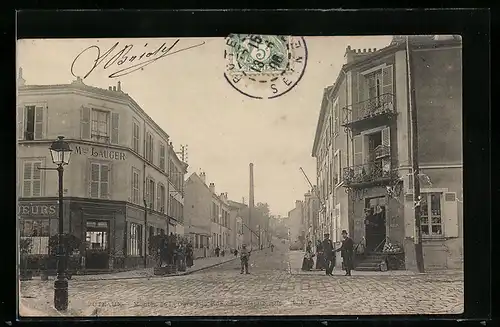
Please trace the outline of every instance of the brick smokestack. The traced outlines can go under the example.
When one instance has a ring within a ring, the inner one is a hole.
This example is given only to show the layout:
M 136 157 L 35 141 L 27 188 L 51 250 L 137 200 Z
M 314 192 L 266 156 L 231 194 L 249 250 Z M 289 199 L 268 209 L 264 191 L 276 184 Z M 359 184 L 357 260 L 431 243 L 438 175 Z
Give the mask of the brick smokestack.
M 254 182 L 253 167 L 253 163 L 251 163 L 249 164 L 250 174 L 250 180 L 249 199 L 249 205 L 252 209 L 254 206 Z

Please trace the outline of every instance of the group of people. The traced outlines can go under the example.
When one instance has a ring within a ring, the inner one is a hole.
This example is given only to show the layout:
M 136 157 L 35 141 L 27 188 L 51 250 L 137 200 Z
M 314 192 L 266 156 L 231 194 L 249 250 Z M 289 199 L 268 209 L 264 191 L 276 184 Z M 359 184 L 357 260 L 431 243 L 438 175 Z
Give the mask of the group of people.
M 188 267 L 193 266 L 194 262 L 194 254 L 193 247 L 191 242 L 184 242 L 180 240 L 177 236 L 171 233 L 164 244 L 161 248 L 161 257 L 165 263 L 172 265 L 172 264 L 176 264 L 181 271 Z
M 346 272 L 346 276 L 351 276 L 351 271 L 353 268 L 354 242 L 348 235 L 347 231 L 343 230 L 341 234 L 343 239 L 341 247 L 336 250 L 333 243 L 330 239 L 330 234 L 324 234 L 324 239 L 322 242 L 318 241 L 316 245 L 316 254 L 313 253 L 312 248 L 312 243 L 310 240 L 306 247 L 306 252 L 303 259 L 302 270 L 308 271 L 313 269 L 314 263 L 313 257 L 316 257 L 316 269 L 321 270 L 325 270 L 326 275 L 332 276 L 336 258 L 335 252 L 341 252 L 341 256 L 343 260 L 343 265 Z

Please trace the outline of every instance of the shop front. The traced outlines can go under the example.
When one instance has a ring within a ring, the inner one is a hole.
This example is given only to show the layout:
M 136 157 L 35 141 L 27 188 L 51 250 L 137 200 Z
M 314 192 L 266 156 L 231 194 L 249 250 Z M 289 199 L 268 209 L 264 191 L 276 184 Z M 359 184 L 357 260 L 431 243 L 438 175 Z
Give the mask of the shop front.
M 72 199 L 71 203 L 70 222 L 71 233 L 76 236 L 82 241 L 80 251 L 82 257 L 81 264 L 84 271 L 98 271 L 113 270 L 114 266 L 116 253 L 121 251 L 123 246 L 124 220 L 125 203 L 117 201 L 109 201 L 86 199 Z
M 49 240 L 51 236 L 57 235 L 58 231 L 58 209 L 57 202 L 52 200 L 19 200 L 18 205 L 18 215 L 19 223 L 20 239 L 27 248 L 22 250 L 29 254 L 38 255 L 45 255 L 49 254 Z

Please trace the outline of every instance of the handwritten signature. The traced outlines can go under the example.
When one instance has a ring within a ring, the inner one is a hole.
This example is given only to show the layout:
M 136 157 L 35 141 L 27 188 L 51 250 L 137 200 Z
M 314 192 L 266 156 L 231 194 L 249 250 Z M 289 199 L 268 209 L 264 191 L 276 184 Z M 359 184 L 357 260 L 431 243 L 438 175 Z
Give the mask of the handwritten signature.
M 116 70 L 107 77 L 111 78 L 115 78 L 126 75 L 141 69 L 167 56 L 201 46 L 205 44 L 205 42 L 182 48 L 176 48 L 181 40 L 177 39 L 172 45 L 168 46 L 164 43 L 154 51 L 145 51 L 139 55 L 133 55 L 129 54 L 134 47 L 133 45 L 129 44 L 119 48 L 121 42 L 116 42 L 112 47 L 102 54 L 99 46 L 93 45 L 85 49 L 76 56 L 71 66 L 71 72 L 74 77 L 79 77 L 74 73 L 75 64 L 83 54 L 91 53 L 95 53 L 96 56 L 90 68 L 83 77 L 83 79 L 87 78 L 95 69 L 102 65 L 103 69 L 107 69 L 118 66 L 121 66 L 127 63 L 135 63 L 130 66 Z M 147 47 L 147 42 L 143 47 Z M 118 47 L 119 51 L 115 52 Z

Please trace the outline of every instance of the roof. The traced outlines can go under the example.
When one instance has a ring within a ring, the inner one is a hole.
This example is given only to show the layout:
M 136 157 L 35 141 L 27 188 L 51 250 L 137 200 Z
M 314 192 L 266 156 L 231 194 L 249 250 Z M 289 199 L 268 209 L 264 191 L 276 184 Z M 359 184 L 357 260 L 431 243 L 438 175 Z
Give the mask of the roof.
M 226 204 L 224 200 L 218 195 L 216 193 L 212 193 L 209 187 L 200 177 L 196 172 L 194 172 L 188 177 L 187 181 L 190 180 L 198 182 L 203 185 L 204 185 L 206 189 L 210 192 L 211 192 L 212 196 L 218 199 L 221 203 Z M 228 200 L 228 204 L 226 205 L 229 205 L 229 202 L 234 202 L 230 200 Z
M 128 102 L 140 112 L 149 123 L 157 129 L 168 141 L 169 136 L 140 106 L 131 96 L 126 93 L 122 91 L 112 90 L 86 85 L 79 77 L 78 79 L 69 84 L 62 84 L 40 85 L 25 85 L 19 86 L 18 91 L 31 91 L 52 89 L 71 90 L 78 90 L 85 91 L 99 95 L 114 98 L 123 101 Z
M 328 99 L 337 92 L 345 77 L 345 72 L 353 69 L 377 59 L 393 54 L 397 51 L 406 48 L 406 36 L 394 36 L 390 45 L 377 51 L 370 53 L 343 65 L 340 72 L 337 76 L 335 83 L 331 86 L 325 88 L 316 130 L 315 137 L 312 149 L 312 156 L 314 157 L 319 143 L 322 132 L 322 123 L 324 120 L 326 114 Z M 445 47 L 458 46 L 463 45 L 459 36 L 452 36 L 454 38 L 438 40 L 434 39 L 434 36 L 408 36 L 413 48 L 420 49 Z

